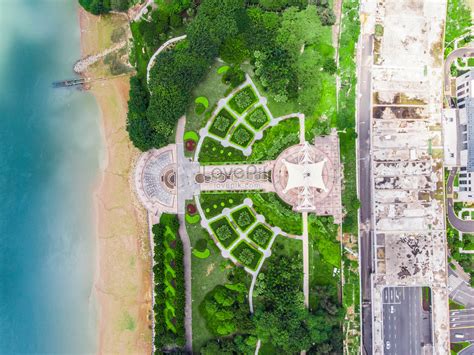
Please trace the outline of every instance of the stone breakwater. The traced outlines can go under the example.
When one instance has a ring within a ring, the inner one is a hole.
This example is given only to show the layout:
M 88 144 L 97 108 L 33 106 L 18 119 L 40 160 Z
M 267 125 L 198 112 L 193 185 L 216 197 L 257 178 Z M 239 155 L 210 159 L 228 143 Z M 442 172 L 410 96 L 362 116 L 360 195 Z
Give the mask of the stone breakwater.
M 89 66 L 95 63 L 109 54 L 114 52 L 126 46 L 127 42 L 128 41 L 122 41 L 117 44 L 109 48 L 98 54 L 90 55 L 85 57 L 81 59 L 76 62 L 73 68 L 74 72 L 78 74 L 82 74 L 86 71 Z

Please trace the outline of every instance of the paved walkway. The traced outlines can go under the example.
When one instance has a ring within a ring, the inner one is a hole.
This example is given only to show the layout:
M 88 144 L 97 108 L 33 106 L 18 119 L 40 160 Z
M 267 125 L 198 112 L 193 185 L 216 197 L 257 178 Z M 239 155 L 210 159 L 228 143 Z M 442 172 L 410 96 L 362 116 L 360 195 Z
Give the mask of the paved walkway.
M 192 352 L 192 293 L 191 260 L 191 248 L 190 239 L 186 229 L 185 214 L 178 214 L 179 224 L 179 233 L 181 240 L 183 244 L 184 253 L 184 257 L 183 261 L 184 265 L 185 293 L 185 319 L 184 321 L 186 337 L 186 341 L 185 350 L 190 353 Z
M 308 219 L 308 215 L 307 211 L 302 213 L 303 227 L 303 234 L 302 238 L 303 242 L 303 284 L 304 302 L 306 307 L 309 308 L 309 250 Z

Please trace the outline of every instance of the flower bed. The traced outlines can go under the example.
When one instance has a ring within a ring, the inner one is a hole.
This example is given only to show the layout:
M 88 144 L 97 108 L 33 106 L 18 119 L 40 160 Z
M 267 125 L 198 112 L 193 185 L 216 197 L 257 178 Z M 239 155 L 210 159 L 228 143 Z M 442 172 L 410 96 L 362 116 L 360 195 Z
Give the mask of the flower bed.
M 243 265 L 247 267 L 252 270 L 256 270 L 263 256 L 263 254 L 244 241 L 241 241 L 236 247 L 232 249 L 231 254 Z
M 231 137 L 230 141 L 244 148 L 245 148 L 250 144 L 254 137 L 254 134 L 247 128 L 243 124 L 239 124 L 234 131 Z
M 217 115 L 214 120 L 211 126 L 210 127 L 209 132 L 221 138 L 225 138 L 225 137 L 236 120 L 226 109 L 222 109 Z
M 212 222 L 210 226 L 219 242 L 226 248 L 227 248 L 238 238 L 238 234 L 233 227 L 230 222 L 226 217 L 222 217 L 216 221 Z
M 270 120 L 270 119 L 265 110 L 262 106 L 260 106 L 256 108 L 245 117 L 245 119 L 254 129 L 259 130 L 264 126 L 268 124 Z
M 255 222 L 256 218 L 250 209 L 246 206 L 241 208 L 236 211 L 232 212 L 231 216 L 240 230 L 245 231 Z
M 255 103 L 257 102 L 257 97 L 251 87 L 247 86 L 239 91 L 234 96 L 229 102 L 229 106 L 237 113 L 241 114 L 245 111 Z
M 248 237 L 259 246 L 265 250 L 268 246 L 270 242 L 273 235 L 273 232 L 268 227 L 263 224 L 259 224 L 249 233 Z

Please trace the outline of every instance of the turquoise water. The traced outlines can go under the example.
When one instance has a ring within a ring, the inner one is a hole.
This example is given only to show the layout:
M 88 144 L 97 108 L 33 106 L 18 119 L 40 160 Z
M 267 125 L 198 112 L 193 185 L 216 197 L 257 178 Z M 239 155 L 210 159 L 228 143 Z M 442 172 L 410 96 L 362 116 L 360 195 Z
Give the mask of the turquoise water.
M 80 55 L 80 32 L 78 24 L 76 0 L 0 0 L 0 110 L 0 354 L 25 353 L 90 353 L 96 351 L 96 311 L 93 285 L 96 262 L 95 247 L 95 228 L 92 192 L 97 182 L 102 151 L 98 108 L 92 95 L 75 90 L 53 89 L 50 84 L 55 80 L 73 77 L 72 65 Z

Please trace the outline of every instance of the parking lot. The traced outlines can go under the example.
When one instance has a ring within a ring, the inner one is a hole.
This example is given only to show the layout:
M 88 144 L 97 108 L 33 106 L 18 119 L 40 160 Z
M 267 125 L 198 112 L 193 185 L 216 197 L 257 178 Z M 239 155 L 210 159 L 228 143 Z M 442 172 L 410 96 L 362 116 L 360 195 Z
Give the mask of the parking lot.
M 431 317 L 430 311 L 423 310 L 422 297 L 422 287 L 386 287 L 383 291 L 383 325 L 384 347 L 384 353 L 392 355 L 411 355 L 424 354 L 425 348 L 431 346 L 432 342 Z
M 469 308 L 462 310 L 454 310 L 450 311 L 450 328 L 451 342 L 463 342 L 465 341 L 474 342 L 474 308 Z

